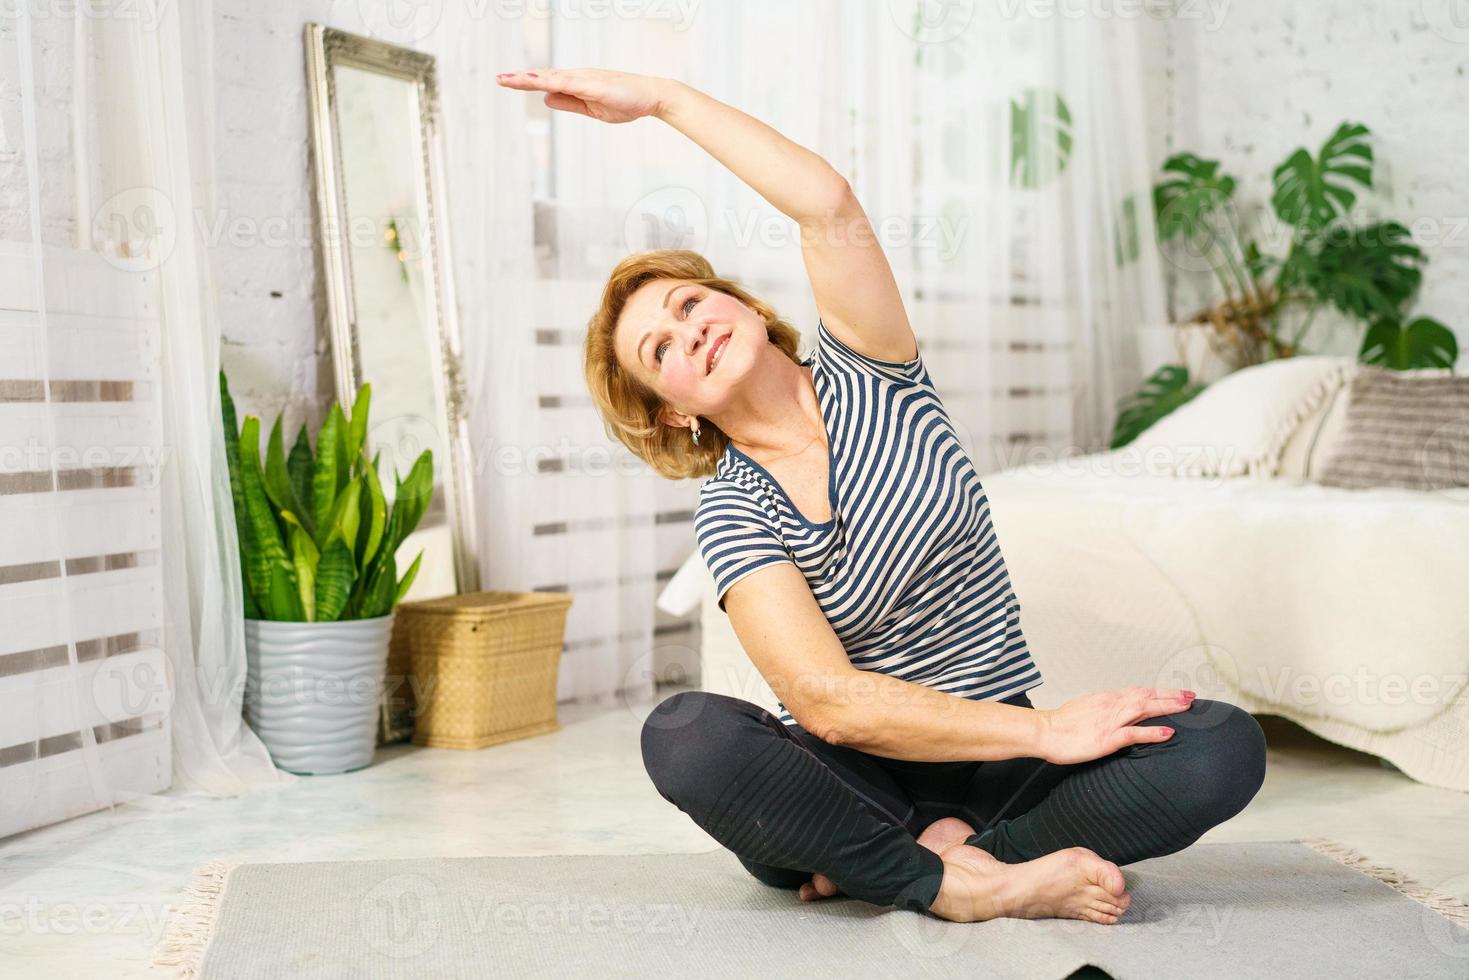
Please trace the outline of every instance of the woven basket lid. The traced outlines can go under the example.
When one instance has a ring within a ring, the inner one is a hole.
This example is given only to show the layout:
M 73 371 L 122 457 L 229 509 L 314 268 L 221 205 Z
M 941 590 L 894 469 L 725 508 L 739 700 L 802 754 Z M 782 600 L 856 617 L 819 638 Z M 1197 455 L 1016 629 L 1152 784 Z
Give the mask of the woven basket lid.
M 566 593 L 554 592 L 491 591 L 473 592 L 401 603 L 398 608 L 414 615 L 491 617 L 559 607 L 566 608 L 572 604 L 572 596 Z

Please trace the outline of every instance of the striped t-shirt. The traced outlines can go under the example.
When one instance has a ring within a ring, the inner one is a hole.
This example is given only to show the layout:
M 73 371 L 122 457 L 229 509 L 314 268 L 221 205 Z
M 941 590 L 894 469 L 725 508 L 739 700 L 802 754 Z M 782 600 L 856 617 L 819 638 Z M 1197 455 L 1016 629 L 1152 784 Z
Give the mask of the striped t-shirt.
M 1020 628 L 1019 609 L 992 526 L 986 495 L 920 356 L 902 363 L 863 356 L 839 341 L 819 319 L 816 348 L 802 364 L 810 366 L 829 442 L 829 521 L 815 524 L 798 512 L 775 479 L 759 464 L 730 445 L 700 492 L 694 527 L 702 557 L 715 580 L 720 609 L 731 585 L 766 565 L 789 561 L 799 567 L 852 664 L 973 700 L 1000 700 L 1043 683 Z M 786 725 L 796 723 L 782 703 L 778 719 Z

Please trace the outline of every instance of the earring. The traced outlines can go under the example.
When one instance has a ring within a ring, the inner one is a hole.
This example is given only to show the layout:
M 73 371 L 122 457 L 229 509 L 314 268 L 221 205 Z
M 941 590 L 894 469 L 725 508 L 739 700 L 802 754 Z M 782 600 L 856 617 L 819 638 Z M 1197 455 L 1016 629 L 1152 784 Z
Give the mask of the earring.
M 699 444 L 700 430 L 696 420 L 694 425 L 691 428 L 692 441 L 696 446 Z

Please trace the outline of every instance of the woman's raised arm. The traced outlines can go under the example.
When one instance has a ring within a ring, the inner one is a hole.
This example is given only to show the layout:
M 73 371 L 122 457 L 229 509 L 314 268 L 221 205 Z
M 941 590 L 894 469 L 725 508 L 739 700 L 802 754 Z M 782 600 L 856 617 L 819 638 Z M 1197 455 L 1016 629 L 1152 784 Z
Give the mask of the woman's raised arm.
M 646 116 L 659 118 L 693 140 L 799 226 L 803 256 L 818 312 L 835 337 L 859 352 L 882 360 L 907 361 L 917 356 L 916 342 L 896 280 L 870 222 L 846 179 L 819 155 L 790 140 L 765 123 L 686 84 L 673 79 L 595 69 L 538 69 L 499 75 L 496 80 L 505 87 L 546 93 L 544 100 L 549 108 L 575 112 L 609 123 L 622 123 Z
M 623 123 L 645 116 L 656 116 L 689 137 L 786 215 L 799 222 L 818 219 L 837 205 L 846 186 L 845 179 L 817 154 L 798 145 L 764 123 L 675 79 L 595 69 L 540 69 L 498 76 L 499 83 L 506 87 L 547 92 L 544 101 L 550 108 L 576 112 L 608 123 Z

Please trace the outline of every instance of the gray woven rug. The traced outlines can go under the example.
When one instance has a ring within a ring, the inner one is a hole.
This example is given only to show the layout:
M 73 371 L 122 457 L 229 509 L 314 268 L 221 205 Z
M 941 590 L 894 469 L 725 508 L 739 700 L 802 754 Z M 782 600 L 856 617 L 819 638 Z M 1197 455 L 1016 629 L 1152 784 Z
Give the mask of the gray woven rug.
M 439 978 L 608 976 L 741 978 L 767 976 L 1064 978 L 1088 966 L 1120 980 L 1168 975 L 1225 978 L 1338 977 L 1469 978 L 1469 906 L 1419 886 L 1339 845 L 1324 841 L 1206 844 L 1123 868 L 1134 900 L 1119 924 L 1108 926 L 1069 920 L 1001 920 L 963 925 L 841 897 L 810 903 L 756 881 L 722 848 L 696 854 L 494 857 L 229 865 L 216 861 L 198 870 L 156 953 L 155 964 L 201 980 L 260 978 Z

